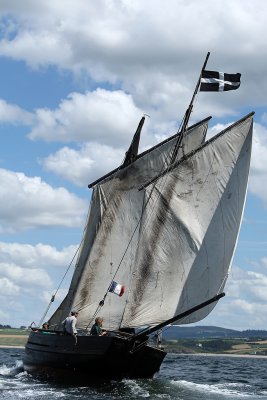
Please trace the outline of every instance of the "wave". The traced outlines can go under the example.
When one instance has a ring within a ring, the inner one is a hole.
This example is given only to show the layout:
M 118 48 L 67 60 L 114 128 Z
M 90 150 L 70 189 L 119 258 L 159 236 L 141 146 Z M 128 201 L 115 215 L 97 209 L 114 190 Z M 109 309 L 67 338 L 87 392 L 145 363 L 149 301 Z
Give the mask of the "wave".
M 218 394 L 222 395 L 226 397 L 230 396 L 241 397 L 250 397 L 255 395 L 255 393 L 250 385 L 239 383 L 233 383 L 211 384 L 205 384 L 195 383 L 183 380 L 175 381 L 177 380 L 172 380 L 171 383 L 180 387 L 184 389 L 188 389 L 195 393 L 196 391 L 208 394 Z
M 21 360 L 16 360 L 14 366 L 9 367 L 4 364 L 3 363 L 0 367 L 0 375 L 5 376 L 13 377 L 23 372 L 24 372 L 23 364 Z
M 137 381 L 124 379 L 123 382 L 127 387 L 130 391 L 132 395 L 137 396 L 143 397 L 145 398 L 150 397 L 150 394 L 148 390 L 140 385 Z

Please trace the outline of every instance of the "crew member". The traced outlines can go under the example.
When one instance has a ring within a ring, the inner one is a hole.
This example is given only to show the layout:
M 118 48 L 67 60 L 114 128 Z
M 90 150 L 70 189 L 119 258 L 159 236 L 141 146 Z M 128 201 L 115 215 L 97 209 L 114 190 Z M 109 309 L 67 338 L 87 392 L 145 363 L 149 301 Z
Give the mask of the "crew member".
M 103 318 L 101 317 L 96 317 L 95 322 L 91 329 L 90 334 L 93 335 L 98 336 L 102 336 L 106 334 L 106 333 L 102 328 Z
M 71 335 L 75 338 L 75 343 L 77 343 L 77 332 L 76 325 L 78 314 L 78 312 L 76 311 L 71 311 L 71 315 L 68 317 L 63 321 L 64 331 L 66 334 Z

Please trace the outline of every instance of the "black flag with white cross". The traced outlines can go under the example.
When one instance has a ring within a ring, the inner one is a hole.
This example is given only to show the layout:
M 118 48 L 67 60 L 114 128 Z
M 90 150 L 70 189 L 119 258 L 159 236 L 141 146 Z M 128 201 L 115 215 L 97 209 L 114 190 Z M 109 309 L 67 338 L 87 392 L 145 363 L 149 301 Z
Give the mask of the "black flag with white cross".
M 219 72 L 215 71 L 211 71 L 203 70 L 201 76 L 200 91 L 225 91 L 234 90 L 238 88 L 239 88 L 241 75 L 240 73 L 232 74 Z

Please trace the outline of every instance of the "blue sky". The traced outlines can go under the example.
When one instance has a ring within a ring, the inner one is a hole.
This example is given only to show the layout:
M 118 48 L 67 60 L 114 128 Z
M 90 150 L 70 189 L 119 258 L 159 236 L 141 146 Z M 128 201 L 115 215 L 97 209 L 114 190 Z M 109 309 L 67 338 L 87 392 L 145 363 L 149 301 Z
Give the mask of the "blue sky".
M 240 88 L 236 91 L 221 93 L 200 93 L 195 104 L 191 124 L 212 114 L 209 136 L 251 111 L 256 111 L 253 150 L 247 202 L 238 245 L 226 288 L 227 295 L 201 324 L 241 329 L 267 329 L 267 214 L 267 166 L 266 162 L 267 138 L 266 94 L 267 90 L 265 28 L 267 5 L 259 0 L 252 2 L 245 0 L 192 1 L 169 0 L 167 8 L 163 0 L 77 1 L 25 0 L 22 8 L 20 0 L 4 1 L 0 5 L 0 225 L 0 322 L 14 326 L 27 325 L 34 320 L 38 322 L 79 245 L 90 196 L 87 184 L 120 164 L 141 116 L 145 113 L 149 115 L 142 136 L 141 149 L 145 149 L 175 132 L 188 105 L 207 52 L 211 51 L 207 69 L 242 74 Z M 60 302 L 66 292 L 69 276 L 57 295 Z

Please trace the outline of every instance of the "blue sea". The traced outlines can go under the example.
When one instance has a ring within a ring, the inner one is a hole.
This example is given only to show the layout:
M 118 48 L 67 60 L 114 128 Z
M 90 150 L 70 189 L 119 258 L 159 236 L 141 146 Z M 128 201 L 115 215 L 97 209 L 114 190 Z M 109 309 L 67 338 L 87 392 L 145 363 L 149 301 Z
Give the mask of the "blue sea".
M 59 385 L 38 381 L 23 371 L 22 358 L 24 349 L 0 349 L 0 399 L 48 400 L 52 399 L 73 400 L 114 400 L 118 399 L 133 400 L 146 398 L 151 399 L 190 400 L 228 400 L 233 399 L 260 400 L 267 399 L 267 358 L 257 358 L 169 354 L 162 365 L 160 372 L 154 379 L 111 381 L 93 384 L 89 387 L 69 385 Z

